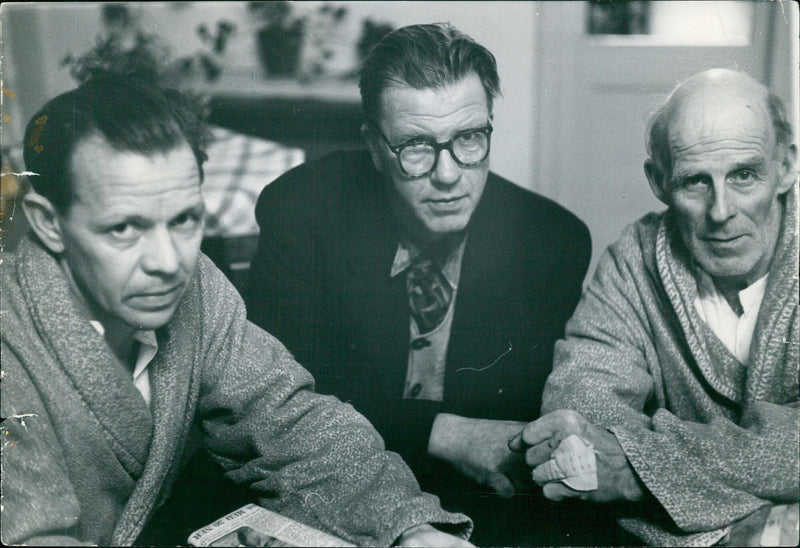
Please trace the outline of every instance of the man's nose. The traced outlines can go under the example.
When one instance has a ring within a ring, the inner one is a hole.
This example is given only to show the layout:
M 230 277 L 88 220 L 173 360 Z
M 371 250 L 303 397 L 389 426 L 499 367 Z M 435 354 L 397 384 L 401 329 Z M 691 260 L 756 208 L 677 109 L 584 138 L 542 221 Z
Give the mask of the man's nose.
M 180 264 L 178 251 L 174 243 L 171 232 L 165 227 L 157 227 L 151 232 L 150 236 L 145 243 L 145 247 L 141 262 L 143 270 L 150 274 L 172 275 L 178 271 Z
M 724 181 L 719 182 L 715 181 L 713 185 L 713 193 L 711 205 L 709 211 L 709 215 L 712 221 L 716 223 L 723 223 L 735 214 L 735 210 L 731 201 L 731 197 L 726 186 Z
M 448 185 L 454 184 L 460 178 L 461 172 L 461 167 L 457 164 L 450 151 L 446 149 L 439 150 L 439 155 L 436 167 L 431 176 L 431 180 L 436 183 Z

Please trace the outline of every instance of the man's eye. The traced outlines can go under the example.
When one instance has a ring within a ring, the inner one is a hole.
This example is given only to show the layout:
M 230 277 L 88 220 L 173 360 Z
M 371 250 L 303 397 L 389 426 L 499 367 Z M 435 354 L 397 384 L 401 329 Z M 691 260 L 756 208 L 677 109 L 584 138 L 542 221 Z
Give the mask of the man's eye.
M 138 234 L 138 230 L 133 224 L 129 223 L 120 223 L 113 226 L 109 229 L 109 233 L 114 237 L 120 239 L 129 239 L 133 238 Z
M 197 227 L 200 220 L 199 216 L 193 213 L 183 213 L 177 217 L 173 220 L 172 225 L 177 228 L 187 230 L 192 230 Z
M 684 177 L 681 181 L 681 186 L 688 188 L 696 188 L 701 185 L 705 184 L 709 182 L 708 178 L 702 175 L 691 175 L 693 176 Z
M 753 170 L 749 169 L 742 169 L 736 171 L 729 176 L 729 181 L 734 183 L 741 184 L 745 184 L 753 182 L 756 178 L 756 174 Z
M 410 162 L 414 162 L 426 160 L 433 152 L 434 149 L 427 143 L 419 142 L 417 143 L 413 143 L 405 146 L 400 153 L 404 161 Z
M 487 141 L 483 133 L 477 132 L 467 132 L 469 133 L 464 133 L 458 136 L 455 143 L 459 148 L 465 151 L 478 151 L 485 147 L 487 143 Z

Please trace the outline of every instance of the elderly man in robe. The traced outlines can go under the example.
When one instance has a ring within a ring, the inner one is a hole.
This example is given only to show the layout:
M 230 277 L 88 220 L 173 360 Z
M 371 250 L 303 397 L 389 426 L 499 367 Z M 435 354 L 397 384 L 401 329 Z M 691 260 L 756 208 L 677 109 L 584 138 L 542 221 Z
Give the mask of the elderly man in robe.
M 510 441 L 511 448 L 523 451 L 547 497 L 556 500 L 573 497 L 600 502 L 618 502 L 620 524 L 650 544 L 797 544 L 800 456 L 798 394 L 798 258 L 796 148 L 781 102 L 761 84 L 740 72 L 716 69 L 693 76 L 678 86 L 651 119 L 645 172 L 653 192 L 667 207 L 666 212 L 649 214 L 628 228 L 606 253 L 567 328 L 565 339 L 557 343 L 553 370 L 543 393 L 543 416 Z

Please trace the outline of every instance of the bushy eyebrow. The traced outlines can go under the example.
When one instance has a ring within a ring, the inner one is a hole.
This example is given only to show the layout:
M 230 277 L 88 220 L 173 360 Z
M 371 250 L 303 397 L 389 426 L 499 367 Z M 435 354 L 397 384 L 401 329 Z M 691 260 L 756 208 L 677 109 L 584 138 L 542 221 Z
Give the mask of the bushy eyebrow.
M 768 162 L 766 158 L 760 157 L 750 160 L 746 160 L 742 162 L 738 162 L 730 172 L 736 171 L 744 169 L 748 169 L 759 172 L 763 171 L 766 169 Z
M 765 170 L 768 164 L 768 159 L 758 153 L 751 156 L 743 158 L 734 163 L 727 173 L 731 173 L 743 169 L 750 169 L 756 171 L 761 171 Z M 679 166 L 674 168 L 670 178 L 672 180 L 680 180 L 687 177 L 708 174 L 707 170 L 703 169 L 696 169 L 691 165 L 683 168 Z
M 437 143 L 438 141 L 430 135 L 420 134 L 410 134 L 407 136 L 401 137 L 399 145 L 401 145 L 413 142 L 430 142 Z M 474 125 L 460 129 L 459 129 L 453 133 L 453 137 L 466 132 L 474 131 L 485 128 L 488 125 L 489 121 L 479 125 Z

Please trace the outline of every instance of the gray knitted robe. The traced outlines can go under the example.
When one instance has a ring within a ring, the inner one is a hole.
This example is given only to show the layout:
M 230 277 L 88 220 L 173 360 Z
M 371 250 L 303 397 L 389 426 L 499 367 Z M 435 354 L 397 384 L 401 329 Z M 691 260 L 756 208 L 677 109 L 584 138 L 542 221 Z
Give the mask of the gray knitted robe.
M 384 451 L 381 438 L 361 415 L 336 399 L 312 393 L 313 380 L 277 340 L 245 320 L 244 304 L 223 275 L 204 256 L 172 321 L 157 332 L 159 350 L 149 367 L 153 405 L 149 409 L 133 384 L 130 372 L 121 365 L 71 296 L 66 280 L 54 258 L 31 237 L 20 245 L 15 256 L 2 258 L 2 414 L 4 418 L 2 437 L 2 543 L 128 545 L 134 541 L 158 504 L 167 497 L 179 469 L 191 425 L 199 425 L 206 449 L 221 463 L 229 478 L 257 489 L 262 505 L 360 544 L 387 545 L 408 528 L 419 523 L 451 523 L 466 536 L 471 525 L 465 516 L 443 512 L 435 497 L 423 493 L 399 456 Z
M 788 193 L 782 232 L 770 270 L 764 299 L 759 312 L 747 367 L 736 359 L 697 314 L 693 303 L 697 294 L 687 251 L 676 234 L 670 214 L 650 214 L 628 228 L 601 260 L 593 279 L 566 328 L 566 338 L 556 345 L 554 369 L 544 389 L 543 413 L 558 409 L 575 409 L 589 420 L 613 431 L 640 479 L 655 498 L 632 509 L 619 523 L 652 545 L 697 545 L 717 542 L 726 534 L 728 525 L 769 504 L 800 500 L 798 381 L 798 257 L 796 187 Z

